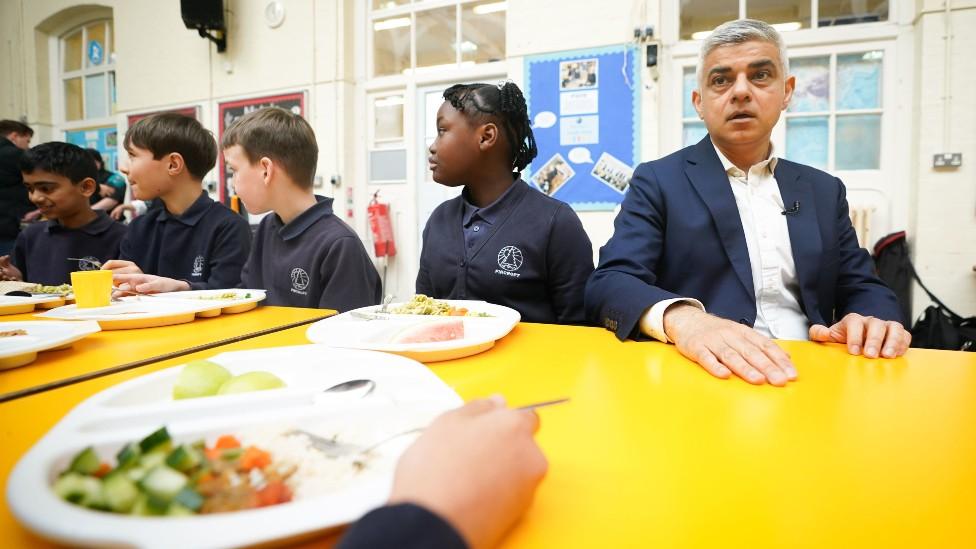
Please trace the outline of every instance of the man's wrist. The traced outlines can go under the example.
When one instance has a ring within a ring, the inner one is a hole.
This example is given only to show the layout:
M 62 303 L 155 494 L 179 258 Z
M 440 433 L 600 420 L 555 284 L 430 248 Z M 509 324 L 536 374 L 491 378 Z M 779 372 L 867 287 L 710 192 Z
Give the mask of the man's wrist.
M 665 312 L 663 318 L 663 326 L 665 334 L 671 341 L 678 343 L 681 336 L 682 328 L 690 319 L 699 314 L 705 314 L 702 310 L 694 305 L 683 302 L 679 302 L 670 306 Z

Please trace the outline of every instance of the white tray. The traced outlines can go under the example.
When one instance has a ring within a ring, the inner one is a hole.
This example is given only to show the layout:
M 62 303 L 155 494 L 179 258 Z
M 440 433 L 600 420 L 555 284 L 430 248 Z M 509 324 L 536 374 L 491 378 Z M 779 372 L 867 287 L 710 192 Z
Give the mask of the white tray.
M 76 341 L 101 330 L 98 323 L 90 321 L 84 322 L 26 321 L 14 322 L 0 322 L 0 331 L 26 330 L 27 335 L 6 337 L 0 338 L 0 370 L 13 368 L 29 364 L 35 360 L 38 352 L 68 347 Z
M 37 307 L 46 308 L 45 306 L 64 304 L 65 298 L 61 296 L 48 295 L 29 297 L 0 295 L 0 315 L 5 315 L 31 312 Z
M 211 290 L 197 290 L 155 294 L 156 299 L 184 299 L 198 300 L 212 296 L 218 296 L 232 292 L 239 296 L 231 299 L 210 299 L 209 302 L 221 304 L 217 314 L 234 314 L 251 310 L 257 307 L 258 303 L 266 298 L 266 290 L 256 289 L 213 289 Z M 201 313 L 197 316 L 207 316 L 207 313 Z M 243 297 L 248 295 L 251 297 Z
M 506 336 L 520 322 L 520 314 L 514 309 L 482 301 L 460 300 L 442 300 L 457 308 L 466 308 L 470 311 L 487 313 L 490 317 L 452 317 L 428 315 L 376 314 L 380 306 L 365 307 L 318 321 L 308 328 L 307 335 L 310 341 L 340 348 L 373 350 L 397 354 L 425 362 L 443 361 L 473 355 L 490 349 L 496 341 Z M 465 338 L 440 342 L 399 344 L 389 343 L 392 336 L 400 330 L 412 324 L 447 318 L 461 319 L 464 324 Z M 389 305 L 390 310 L 403 304 L 395 303 Z M 363 317 L 379 317 L 375 319 L 367 319 Z
M 139 439 L 165 424 L 176 442 L 187 442 L 228 433 L 246 437 L 248 431 L 267 427 L 302 428 L 328 437 L 330 428 L 354 431 L 363 438 L 347 441 L 367 445 L 395 433 L 426 425 L 437 413 L 461 405 L 461 399 L 424 366 L 406 358 L 385 354 L 306 345 L 219 354 L 211 359 L 237 374 L 258 369 L 273 372 L 287 384 L 287 388 L 245 394 L 172 401 L 169 394 L 182 366 L 167 369 L 117 385 L 87 399 L 70 412 L 19 461 L 8 480 L 6 497 L 14 517 L 25 527 L 50 540 L 76 545 L 159 547 L 228 547 L 257 544 L 297 537 L 347 524 L 387 501 L 397 458 L 413 439 L 404 436 L 380 447 L 365 471 L 335 492 L 256 510 L 187 517 L 136 517 L 89 510 L 61 500 L 51 489 L 55 477 L 78 451 L 93 444 L 102 458 L 113 463 L 115 452 L 126 442 Z M 320 391 L 342 381 L 367 377 L 377 382 L 375 390 L 364 398 L 351 399 L 348 395 L 324 394 Z
M 120 302 L 114 302 L 105 307 L 79 308 L 75 305 L 64 306 L 34 315 L 42 318 L 62 320 L 97 320 L 103 330 L 126 329 L 156 327 L 191 322 L 198 316 L 215 316 L 220 313 L 224 303 L 219 301 L 176 299 L 168 299 L 151 296 L 132 296 L 121 298 Z

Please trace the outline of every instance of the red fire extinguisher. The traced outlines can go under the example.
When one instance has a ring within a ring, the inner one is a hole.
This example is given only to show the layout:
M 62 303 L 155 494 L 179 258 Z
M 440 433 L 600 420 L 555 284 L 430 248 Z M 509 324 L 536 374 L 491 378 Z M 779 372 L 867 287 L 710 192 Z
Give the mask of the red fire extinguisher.
M 390 209 L 388 204 L 378 202 L 378 197 L 379 191 L 377 191 L 370 202 L 367 209 L 370 227 L 374 244 L 374 249 L 376 257 L 393 257 L 396 253 L 396 249 L 390 216 Z

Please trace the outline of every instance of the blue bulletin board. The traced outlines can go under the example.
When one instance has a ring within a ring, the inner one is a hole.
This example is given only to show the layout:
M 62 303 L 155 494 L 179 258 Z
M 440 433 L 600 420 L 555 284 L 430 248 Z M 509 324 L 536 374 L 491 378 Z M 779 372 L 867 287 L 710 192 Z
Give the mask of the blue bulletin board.
M 94 128 L 82 130 L 68 131 L 65 132 L 65 141 L 83 148 L 93 148 L 101 152 L 104 162 L 105 169 L 113 172 L 118 171 L 118 163 L 117 159 L 118 145 L 118 133 L 115 126 L 107 126 L 109 127 Z
M 523 174 L 524 179 L 541 191 L 569 204 L 577 211 L 604 211 L 614 209 L 622 200 L 639 157 L 640 91 L 637 48 L 628 45 L 565 52 L 527 58 L 525 68 L 525 93 L 539 154 Z

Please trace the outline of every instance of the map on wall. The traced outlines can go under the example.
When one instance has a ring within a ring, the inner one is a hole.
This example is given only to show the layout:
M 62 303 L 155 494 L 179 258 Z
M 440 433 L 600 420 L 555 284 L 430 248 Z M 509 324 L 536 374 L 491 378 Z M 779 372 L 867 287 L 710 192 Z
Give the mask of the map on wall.
M 219 103 L 218 135 L 217 140 L 221 140 L 226 129 L 240 118 L 249 113 L 267 107 L 278 107 L 305 117 L 305 92 L 299 92 L 293 93 L 239 100 Z M 230 185 L 232 176 L 224 162 L 223 155 L 218 153 L 219 167 L 218 199 L 225 204 L 230 203 L 230 198 L 234 193 Z
M 539 190 L 569 204 L 577 211 L 601 211 L 614 209 L 622 200 L 638 160 L 639 140 L 639 78 L 637 49 L 631 46 L 614 46 L 605 48 L 570 51 L 526 58 L 525 91 L 539 154 L 523 174 L 523 178 Z

